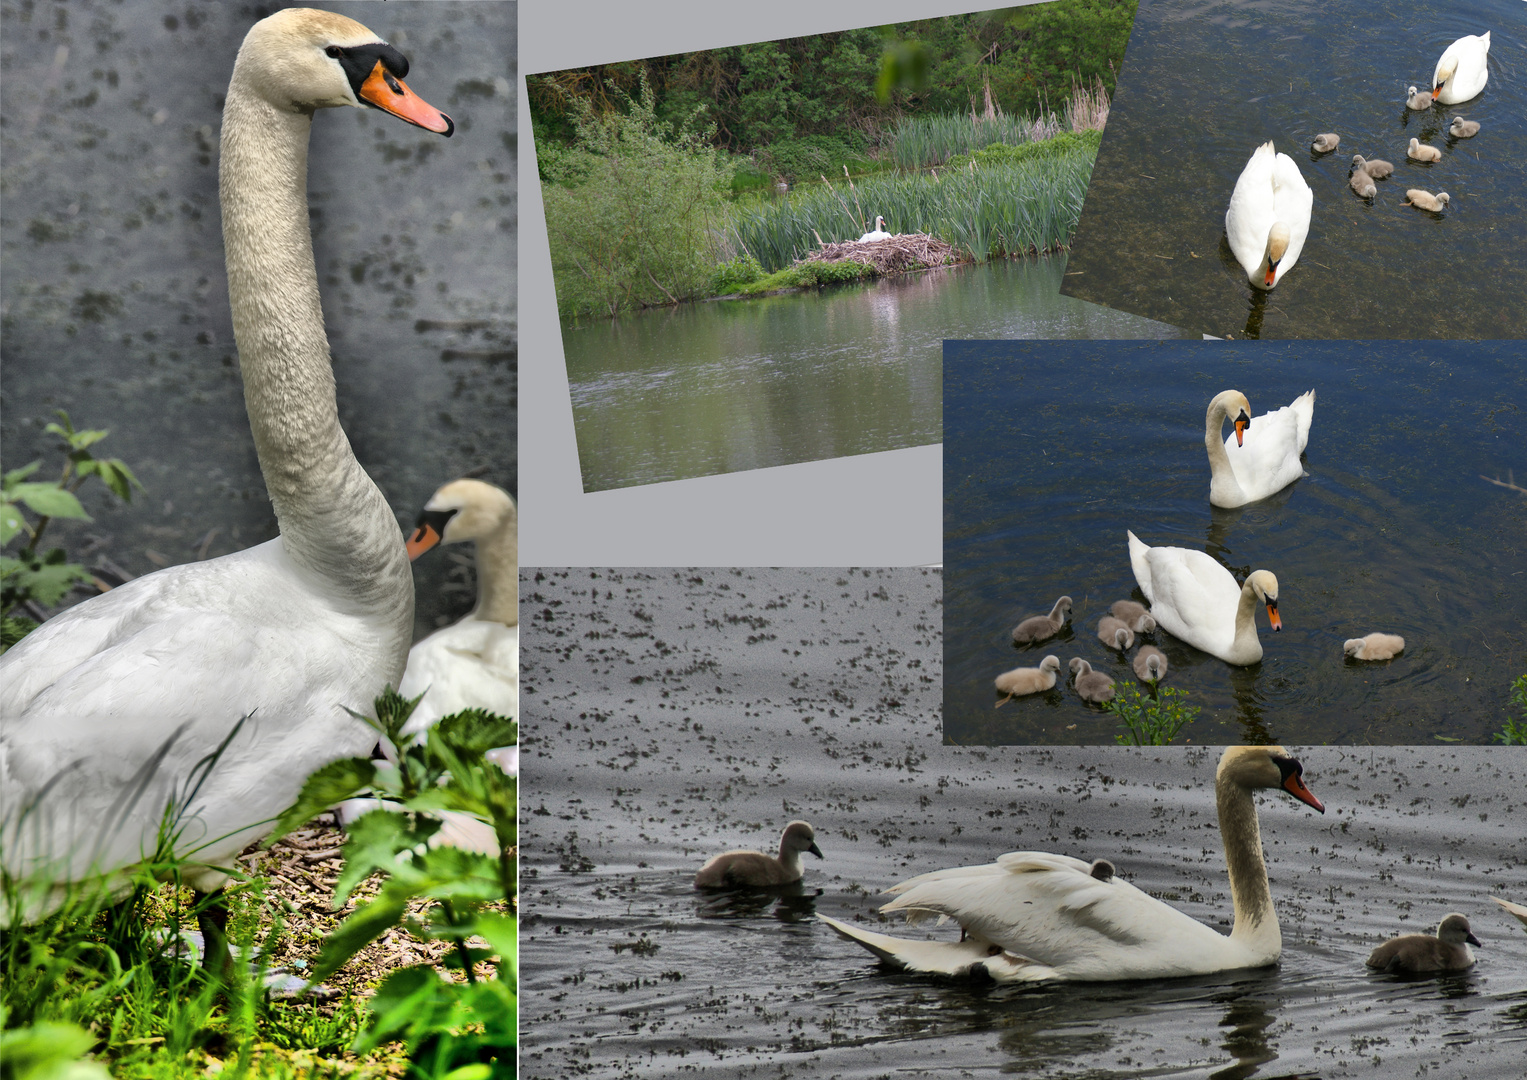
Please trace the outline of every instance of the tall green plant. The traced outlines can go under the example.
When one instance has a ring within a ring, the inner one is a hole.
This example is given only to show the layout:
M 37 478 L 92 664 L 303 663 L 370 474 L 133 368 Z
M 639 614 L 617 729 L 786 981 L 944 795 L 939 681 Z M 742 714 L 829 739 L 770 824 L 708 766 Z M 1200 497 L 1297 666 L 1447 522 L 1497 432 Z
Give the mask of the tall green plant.
M 1508 745 L 1527 745 L 1527 674 L 1523 674 L 1513 682 L 1510 694 L 1511 709 L 1519 715 L 1515 717 L 1508 717 L 1501 731 L 1494 735 L 1493 740 Z
M 575 145 L 563 151 L 549 146 L 541 159 L 543 194 L 559 307 L 563 314 L 616 314 L 620 309 L 675 302 L 704 292 L 716 256 L 714 239 L 732 172 L 708 141 L 713 132 L 658 120 L 653 92 L 644 79 L 639 99 L 626 101 L 627 111 L 599 115 L 585 102 L 578 102 Z M 703 117 L 703 107 L 692 114 L 691 123 Z
M 1200 712 L 1199 707 L 1186 705 L 1186 692 L 1171 688 L 1157 689 L 1155 698 L 1143 694 L 1137 684 L 1125 683 L 1103 707 L 1118 715 L 1125 731 L 1115 736 L 1117 742 L 1124 745 L 1146 746 L 1169 745 L 1185 726 L 1193 721 Z

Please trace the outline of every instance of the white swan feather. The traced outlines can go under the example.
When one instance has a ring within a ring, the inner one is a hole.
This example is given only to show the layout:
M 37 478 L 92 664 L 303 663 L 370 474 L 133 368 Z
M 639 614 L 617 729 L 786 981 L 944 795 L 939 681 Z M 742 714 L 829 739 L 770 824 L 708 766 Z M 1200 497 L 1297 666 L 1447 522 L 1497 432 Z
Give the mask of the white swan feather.
M 1231 250 L 1253 287 L 1264 290 L 1274 288 L 1297 262 L 1308 234 L 1313 205 L 1313 193 L 1290 156 L 1276 152 L 1271 140 L 1256 149 L 1238 179 L 1225 215 L 1225 228 Z

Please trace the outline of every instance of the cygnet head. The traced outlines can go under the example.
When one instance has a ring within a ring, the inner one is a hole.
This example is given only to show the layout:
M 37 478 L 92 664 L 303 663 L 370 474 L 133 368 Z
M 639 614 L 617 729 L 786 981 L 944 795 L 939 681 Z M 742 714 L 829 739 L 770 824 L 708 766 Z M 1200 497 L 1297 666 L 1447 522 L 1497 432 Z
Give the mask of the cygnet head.
M 1090 664 L 1085 659 L 1078 657 L 1073 657 L 1069 663 L 1069 668 L 1073 675 L 1079 677 L 1091 673 L 1092 669 Z
M 1481 945 L 1480 941 L 1472 934 L 1470 925 L 1466 917 L 1459 913 L 1450 913 L 1440 922 L 1437 933 L 1437 938 L 1445 944 L 1454 945 L 1460 945 L 1466 943 L 1477 946 Z
M 1335 150 L 1339 144 L 1340 140 L 1339 134 L 1333 133 L 1323 133 L 1316 136 L 1312 143 L 1312 149 L 1318 153 L 1327 153 Z
M 797 820 L 789 823 L 782 833 L 781 844 L 782 856 L 786 851 L 809 852 L 820 859 L 824 857 L 815 840 L 813 827 L 805 821 Z
M 1115 876 L 1115 868 L 1112 863 L 1104 859 L 1097 859 L 1092 864 L 1090 870 L 1090 876 L 1101 881 L 1109 881 Z
M 1279 587 L 1276 577 L 1272 572 L 1264 570 L 1256 570 L 1247 579 L 1246 584 L 1266 606 L 1270 624 L 1273 630 L 1281 632 L 1281 620 L 1278 613 L 1278 595 Z
M 1356 168 L 1352 173 L 1349 179 L 1349 185 L 1356 195 L 1365 198 L 1371 198 L 1376 195 L 1377 189 L 1373 179 L 1363 168 Z

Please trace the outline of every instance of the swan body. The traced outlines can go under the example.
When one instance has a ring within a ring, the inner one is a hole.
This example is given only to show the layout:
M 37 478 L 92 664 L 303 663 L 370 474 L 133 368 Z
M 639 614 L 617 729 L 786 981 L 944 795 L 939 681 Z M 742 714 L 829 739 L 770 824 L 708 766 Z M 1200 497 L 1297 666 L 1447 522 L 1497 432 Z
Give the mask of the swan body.
M 797 820 L 788 824 L 782 834 L 778 859 L 749 849 L 732 851 L 714 857 L 703 866 L 694 879 L 694 888 L 768 888 L 794 884 L 803 878 L 801 854 L 808 851 L 820 859 L 824 857 L 814 838 L 814 831 L 808 823 Z
M 1407 88 L 1407 107 L 1412 110 L 1421 111 L 1431 108 L 1434 99 L 1430 92 L 1418 90 L 1416 86 L 1412 85 Z
M 1312 143 L 1312 150 L 1317 153 L 1329 153 L 1338 147 L 1340 140 L 1339 134 L 1333 133 L 1323 133 L 1316 136 Z
M 1471 121 L 1459 116 L 1455 116 L 1452 121 L 1448 130 L 1449 134 L 1456 138 L 1470 138 L 1476 135 L 1480 129 L 1480 123 L 1476 121 Z
M 1124 622 L 1130 629 L 1137 633 L 1149 633 L 1155 630 L 1157 624 L 1144 606 L 1132 600 L 1119 600 L 1111 605 L 1110 614 Z
M 166 803 L 187 793 L 197 766 L 240 726 L 190 805 L 179 805 L 185 881 L 206 892 L 222 886 L 224 866 L 294 800 L 307 774 L 327 762 L 369 750 L 376 733 L 344 711 L 363 708 L 402 674 L 414 605 L 406 555 L 388 504 L 357 461 L 340 426 L 311 244 L 306 187 L 307 144 L 316 108 L 370 105 L 447 136 L 452 122 L 405 88 L 406 60 L 363 25 L 334 13 L 287 8 L 253 25 L 239 50 L 222 115 L 220 194 L 233 325 L 256 452 L 279 524 L 280 537 L 240 553 L 148 574 L 50 619 L 0 659 L 0 841 L 6 872 L 51 883 L 51 894 L 29 899 L 27 918 L 45 913 L 75 881 L 104 874 L 110 883 L 152 848 Z
M 1344 652 L 1345 656 L 1360 660 L 1378 661 L 1391 659 L 1403 651 L 1405 644 L 1403 636 L 1381 633 L 1371 633 L 1362 638 L 1350 639 L 1344 642 Z
M 1432 98 L 1444 104 L 1458 104 L 1476 97 L 1484 88 L 1488 80 L 1488 53 L 1490 45 L 1490 31 L 1482 35 L 1462 37 L 1451 44 L 1438 60 L 1432 82 Z
M 1290 156 L 1276 153 L 1271 140 L 1257 148 L 1236 183 L 1225 217 L 1225 229 L 1231 249 L 1253 288 L 1272 289 L 1296 263 L 1307 237 L 1313 205 L 1313 193 Z
M 1480 942 L 1472 933 L 1467 917 L 1453 912 L 1442 920 L 1435 935 L 1415 934 L 1400 936 L 1387 941 L 1374 950 L 1366 962 L 1367 967 L 1395 974 L 1432 974 L 1466 970 L 1474 965 L 1475 958 L 1468 945 L 1480 946 Z
M 1279 747 L 1228 747 L 1216 774 L 1216 799 L 1234 906 L 1234 927 L 1227 937 L 1119 878 L 1107 859 L 1091 863 L 1063 855 L 1038 852 L 1008 852 L 992 864 L 941 870 L 917 876 L 888 890 L 897 897 L 880 909 L 883 913 L 905 912 L 910 922 L 951 918 L 962 927 L 962 941 L 915 941 L 869 931 L 820 915 L 836 932 L 898 968 L 951 976 L 984 975 L 1000 983 L 1051 980 L 1102 981 L 1188 976 L 1271 965 L 1280 958 L 1281 938 L 1263 860 L 1253 791 L 1281 789 L 1323 814 L 1324 807 L 1302 781 L 1302 765 Z
M 1160 626 L 1180 639 L 1231 664 L 1243 666 L 1257 663 L 1264 653 L 1257 635 L 1254 612 L 1257 602 L 1264 602 L 1273 630 L 1282 630 L 1277 608 L 1278 584 L 1276 577 L 1267 570 L 1253 570 L 1243 586 L 1238 586 L 1229 571 L 1204 552 L 1174 547 L 1149 547 L 1128 531 L 1131 564 L 1138 584 L 1152 603 L 1152 611 Z
M 1407 189 L 1407 199 L 1402 204 L 1416 207 L 1420 209 L 1432 212 L 1440 212 L 1446 207 L 1450 200 L 1449 193 L 1441 192 L 1434 196 L 1422 189 Z
M 1014 669 L 1003 673 L 994 680 L 996 690 L 1007 695 L 997 706 L 1004 704 L 1013 697 L 1048 691 L 1055 686 L 1060 668 L 1058 657 L 1051 655 L 1044 658 L 1038 667 Z
M 1153 646 L 1146 645 L 1141 648 L 1133 660 L 1133 668 L 1137 676 L 1142 682 L 1157 683 L 1166 675 L 1168 668 L 1166 656 Z
M 1210 503 L 1228 509 L 1266 498 L 1306 475 L 1300 457 L 1307 445 L 1315 403 L 1315 390 L 1308 391 L 1284 407 L 1251 420 L 1249 402 L 1239 391 L 1229 390 L 1219 394 L 1209 403 L 1205 423 L 1205 444 L 1211 470 Z M 1223 425 L 1228 420 L 1234 425 L 1234 433 L 1221 441 Z
M 1364 171 L 1375 180 L 1385 179 L 1393 173 L 1393 166 L 1390 162 L 1379 159 L 1366 159 L 1361 155 L 1353 155 L 1353 166 Z
M 420 733 L 442 717 L 467 708 L 481 708 L 511 718 L 518 717 L 518 598 L 517 509 L 510 495 L 495 486 L 476 479 L 461 479 L 442 486 L 427 502 L 406 548 L 410 557 L 415 559 L 437 543 L 475 542 L 479 603 L 465 618 L 426 637 L 411 649 L 399 692 L 407 698 L 425 695 L 403 729 L 405 734 Z
M 1355 194 L 1364 198 L 1373 198 L 1376 194 L 1376 186 L 1372 177 L 1367 171 L 1361 168 L 1353 169 L 1349 179 L 1349 185 Z
M 1078 657 L 1071 660 L 1069 666 L 1074 676 L 1074 684 L 1078 694 L 1083 700 L 1090 703 L 1099 704 L 1111 700 L 1114 695 L 1114 681 L 1108 676 L 1100 672 L 1095 672 L 1087 661 Z
M 885 222 L 883 217 L 877 216 L 875 220 L 875 225 L 874 229 L 861 235 L 858 242 L 872 242 L 888 239 L 893 235 L 885 230 Z
M 1040 642 L 1054 636 L 1061 630 L 1073 603 L 1069 596 L 1062 596 L 1055 603 L 1050 613 L 1045 616 L 1035 616 L 1024 619 L 1014 628 L 1012 635 L 1014 642 L 1022 644 Z
M 1439 149 L 1420 143 L 1417 138 L 1411 137 L 1407 154 L 1411 159 L 1422 162 L 1434 162 L 1440 160 L 1442 154 Z
M 1107 646 L 1122 652 L 1133 647 L 1135 639 L 1134 632 L 1125 622 L 1111 615 L 1105 615 L 1100 619 L 1097 630 L 1097 636 Z

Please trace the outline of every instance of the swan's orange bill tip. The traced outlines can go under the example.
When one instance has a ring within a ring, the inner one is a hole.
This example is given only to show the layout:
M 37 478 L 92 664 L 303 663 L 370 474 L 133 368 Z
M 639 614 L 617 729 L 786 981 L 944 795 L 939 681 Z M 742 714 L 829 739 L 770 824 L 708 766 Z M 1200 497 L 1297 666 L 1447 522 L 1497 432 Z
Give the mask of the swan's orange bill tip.
M 1296 798 L 1322 813 L 1326 812 L 1323 804 L 1309 789 L 1304 783 L 1300 772 L 1292 772 L 1284 779 L 1283 788 Z
M 1274 286 L 1276 274 L 1276 266 L 1270 265 L 1265 277 L 1265 287 L 1270 288 Z
M 1270 624 L 1274 631 L 1281 631 L 1281 620 L 1275 603 L 1268 603 L 1267 608 Z
M 1235 432 L 1238 446 L 1243 446 L 1243 438 L 1244 432 L 1249 426 L 1249 420 L 1237 420 L 1235 424 Z
M 367 102 L 407 122 L 448 137 L 454 133 L 454 123 L 447 115 L 425 102 L 411 91 L 402 80 L 392 75 L 379 60 L 361 87 L 359 96 Z
M 410 561 L 414 560 L 438 543 L 440 539 L 440 535 L 431 525 L 425 524 L 418 527 L 406 542 L 406 550 Z

